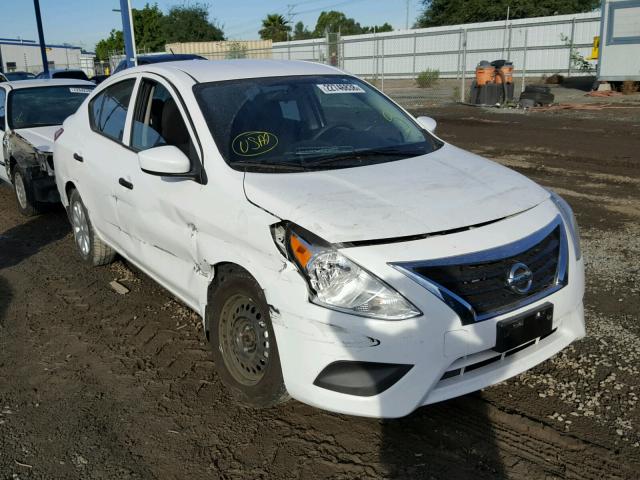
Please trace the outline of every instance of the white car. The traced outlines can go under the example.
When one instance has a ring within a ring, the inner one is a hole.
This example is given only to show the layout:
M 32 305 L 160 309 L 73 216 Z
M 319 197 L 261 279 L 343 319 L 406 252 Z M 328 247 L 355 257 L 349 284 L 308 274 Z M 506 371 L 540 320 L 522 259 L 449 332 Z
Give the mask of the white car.
M 96 85 L 79 80 L 24 80 L 0 83 L 0 180 L 13 184 L 19 211 L 26 216 L 36 215 L 45 204 L 60 202 L 55 182 L 52 155 L 54 135 L 65 119 L 75 111 Z
M 290 397 L 321 408 L 354 415 L 381 417 L 402 417 L 420 406 L 462 395 L 505 380 L 542 362 L 585 335 L 582 305 L 584 278 L 576 224 L 570 207 L 558 196 L 515 172 L 448 144 L 434 135 L 435 120 L 413 117 L 367 83 L 334 68 L 316 63 L 258 60 L 176 62 L 132 68 L 105 80 L 67 122 L 55 145 L 56 178 L 63 204 L 67 207 L 81 258 L 92 265 L 104 264 L 121 254 L 201 315 L 220 378 L 240 401 L 256 407 L 270 406 Z

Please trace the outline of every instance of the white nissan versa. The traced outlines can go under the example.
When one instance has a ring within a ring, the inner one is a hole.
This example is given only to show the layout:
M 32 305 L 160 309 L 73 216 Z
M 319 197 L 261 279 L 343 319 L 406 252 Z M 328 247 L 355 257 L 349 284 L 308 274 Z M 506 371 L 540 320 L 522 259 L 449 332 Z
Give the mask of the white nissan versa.
M 306 62 L 231 60 L 174 62 L 127 69 L 100 84 L 59 132 L 54 152 L 57 186 L 69 214 L 80 256 L 91 265 L 106 264 L 119 253 L 201 314 L 219 375 L 238 400 L 256 407 L 270 406 L 290 397 L 332 411 L 375 417 L 400 417 L 419 407 L 483 388 L 529 369 L 585 335 L 582 304 L 584 280 L 577 228 L 571 209 L 559 196 L 502 166 L 447 144 L 434 135 L 435 120 L 413 117 L 367 83 L 332 67 Z

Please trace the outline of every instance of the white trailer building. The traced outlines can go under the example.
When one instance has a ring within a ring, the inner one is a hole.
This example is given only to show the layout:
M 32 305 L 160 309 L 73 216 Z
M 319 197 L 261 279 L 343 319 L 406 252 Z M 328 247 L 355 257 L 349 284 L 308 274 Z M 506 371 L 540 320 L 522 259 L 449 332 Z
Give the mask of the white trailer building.
M 602 5 L 600 42 L 598 66 L 598 79 L 602 81 L 625 81 L 629 80 L 640 81 L 640 0 L 603 0 Z

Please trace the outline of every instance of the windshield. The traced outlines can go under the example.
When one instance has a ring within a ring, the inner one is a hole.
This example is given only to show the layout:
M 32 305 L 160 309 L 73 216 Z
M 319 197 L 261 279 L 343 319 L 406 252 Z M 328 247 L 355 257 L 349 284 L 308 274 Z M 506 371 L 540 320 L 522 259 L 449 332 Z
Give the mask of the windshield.
M 56 86 L 25 88 L 17 89 L 10 91 L 8 101 L 8 123 L 10 128 L 14 129 L 56 125 L 60 125 L 69 116 L 74 113 L 94 87 L 90 85 L 75 86 L 71 85 Z
M 327 75 L 246 79 L 199 84 L 193 88 L 210 130 L 224 159 L 235 169 L 265 171 L 290 171 L 352 167 L 396 160 L 430 153 L 442 144 L 422 129 L 402 110 L 364 82 L 346 75 Z

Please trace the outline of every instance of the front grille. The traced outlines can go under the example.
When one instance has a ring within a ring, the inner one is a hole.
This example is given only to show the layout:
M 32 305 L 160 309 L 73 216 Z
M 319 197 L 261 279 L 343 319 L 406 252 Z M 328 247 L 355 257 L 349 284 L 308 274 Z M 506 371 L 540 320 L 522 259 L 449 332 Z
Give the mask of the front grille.
M 566 282 L 566 240 L 562 224 L 557 218 L 552 224 L 533 235 L 513 244 L 491 251 L 479 252 L 475 254 L 430 261 L 395 265 L 411 275 L 435 293 L 457 313 L 465 324 L 487 319 L 515 309 L 532 302 L 562 287 Z M 510 286 L 507 281 L 510 270 L 518 263 L 526 265 L 531 273 L 531 284 L 525 293 Z

